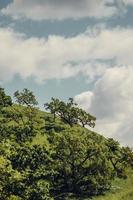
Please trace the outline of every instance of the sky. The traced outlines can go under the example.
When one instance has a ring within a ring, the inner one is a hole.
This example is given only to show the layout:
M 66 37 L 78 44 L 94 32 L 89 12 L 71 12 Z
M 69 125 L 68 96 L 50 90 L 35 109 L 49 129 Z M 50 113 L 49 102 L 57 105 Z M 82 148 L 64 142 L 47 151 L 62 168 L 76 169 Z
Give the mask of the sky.
M 133 147 L 133 91 L 132 87 L 133 83 L 133 0 L 40 0 L 0 0 L 0 85 L 5 88 L 6 92 L 11 96 L 17 90 L 21 90 L 25 88 L 32 90 L 37 97 L 40 107 L 43 108 L 43 104 L 50 101 L 51 97 L 56 97 L 66 101 L 69 97 L 73 97 L 80 107 L 97 117 L 96 126 L 94 130 L 107 137 L 116 139 L 123 145 L 128 145 Z

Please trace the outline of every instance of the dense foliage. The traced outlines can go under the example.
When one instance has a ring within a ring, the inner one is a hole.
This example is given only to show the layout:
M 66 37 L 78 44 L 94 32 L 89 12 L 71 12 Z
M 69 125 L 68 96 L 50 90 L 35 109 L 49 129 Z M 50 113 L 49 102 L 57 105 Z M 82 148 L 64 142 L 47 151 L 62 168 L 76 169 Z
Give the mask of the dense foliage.
M 115 177 L 126 178 L 126 169 L 133 167 L 133 151 L 128 147 L 120 147 L 119 143 L 111 139 L 106 139 L 102 136 L 84 127 L 87 125 L 94 128 L 96 118 L 94 117 L 77 106 L 72 98 L 69 99 L 67 103 L 53 98 L 50 103 L 45 104 L 45 108 L 50 111 L 50 113 L 42 112 L 36 107 L 38 103 L 33 93 L 27 89 L 20 92 L 16 90 L 14 96 L 16 103 L 12 103 L 11 97 L 5 94 L 4 88 L 0 88 L 0 199 L 5 200 L 40 200 L 65 199 L 65 195 L 72 193 L 76 195 L 87 195 L 88 197 L 101 194 L 110 189 L 112 181 Z

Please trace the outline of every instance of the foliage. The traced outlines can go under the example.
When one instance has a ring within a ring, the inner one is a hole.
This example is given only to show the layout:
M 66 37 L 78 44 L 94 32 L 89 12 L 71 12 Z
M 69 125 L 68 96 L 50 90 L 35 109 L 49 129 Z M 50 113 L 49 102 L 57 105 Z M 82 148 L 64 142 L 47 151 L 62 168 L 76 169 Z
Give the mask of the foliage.
M 22 92 L 16 91 L 14 94 L 15 99 L 16 97 L 16 102 L 21 105 L 24 105 L 32 107 L 38 104 L 38 103 L 33 93 L 34 92 L 32 92 L 29 90 L 25 88 Z
M 21 92 L 17 90 L 14 95 L 17 104 L 12 103 L 11 97 L 5 94 L 4 88 L 0 88 L 0 199 L 9 200 L 41 200 L 64 199 L 63 194 L 73 193 L 75 195 L 87 195 L 88 197 L 101 194 L 110 189 L 113 181 L 116 177 L 123 178 L 127 178 L 127 169 L 128 169 L 133 167 L 133 151 L 128 147 L 121 147 L 118 142 L 112 139 L 106 139 L 102 136 L 85 128 L 86 125 L 94 127 L 96 118 L 91 115 L 80 108 L 75 103 L 71 97 L 67 103 L 53 98 L 50 103 L 45 104 L 45 108 L 51 112 L 49 113 L 43 112 L 38 109 L 36 99 L 33 93 L 27 89 L 25 89 Z
M 133 175 L 132 171 L 129 170 L 127 174 L 128 178 L 126 179 L 117 179 L 113 181 L 112 186 L 110 191 L 108 191 L 103 197 L 102 195 L 91 199 L 94 200 L 132 200 L 133 198 Z M 82 200 L 89 200 L 88 198 L 86 199 L 83 198 Z M 73 200 L 75 199 L 70 199 Z M 77 200 L 76 198 L 75 200 Z
M 11 106 L 12 105 L 12 101 L 10 96 L 6 95 L 4 90 L 1 86 L 0 89 L 0 111 L 2 107 Z
M 108 148 L 104 144 L 100 137 L 98 138 L 99 142 L 93 140 L 87 130 L 82 130 L 81 128 L 73 129 L 69 128 L 60 134 L 55 134 L 54 142 L 53 146 L 55 146 L 55 151 L 53 156 L 54 162 L 54 169 L 58 172 L 55 176 L 53 182 L 54 188 L 59 191 L 70 192 L 77 194 L 82 193 L 86 193 L 89 195 L 95 195 L 101 193 L 105 190 L 110 188 L 111 180 L 113 179 L 114 175 L 113 171 L 107 156 Z
M 78 108 L 76 103 L 74 102 L 73 98 L 69 98 L 68 102 L 66 103 L 57 99 L 52 98 L 52 101 L 49 103 L 44 104 L 46 110 L 50 110 L 51 114 L 55 115 L 54 116 L 54 122 L 55 120 L 55 116 L 58 115 L 60 117 L 62 121 L 70 125 L 71 127 L 76 124 L 81 123 L 84 128 L 85 126 L 86 125 L 90 125 L 88 126 L 93 127 L 95 126 L 95 122 L 96 118 L 88 113 L 85 112 L 85 111 L 80 108 Z

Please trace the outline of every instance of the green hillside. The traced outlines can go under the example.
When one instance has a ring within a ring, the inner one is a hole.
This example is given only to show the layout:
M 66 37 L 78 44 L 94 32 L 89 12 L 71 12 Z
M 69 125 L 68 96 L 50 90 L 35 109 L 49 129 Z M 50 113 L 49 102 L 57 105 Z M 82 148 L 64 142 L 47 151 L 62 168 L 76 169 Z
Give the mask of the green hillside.
M 130 172 L 127 179 L 125 180 L 117 179 L 112 183 L 112 187 L 111 191 L 106 193 L 105 196 L 101 196 L 93 199 L 96 200 L 132 200 L 133 198 L 133 173 L 131 172 Z
M 14 95 L 15 104 L 10 97 L 6 95 L 3 88 L 0 88 L 0 199 L 5 200 L 58 200 L 63 199 L 70 200 L 76 199 L 87 200 L 91 199 L 96 200 L 105 200 L 109 199 L 114 200 L 129 200 L 133 199 L 133 177 L 132 173 L 133 161 L 133 151 L 128 147 L 121 147 L 119 143 L 111 138 L 108 139 L 86 128 L 87 126 L 94 127 L 96 122 L 96 118 L 90 114 L 79 108 L 71 98 L 66 103 L 57 99 L 52 98 L 51 102 L 45 104 L 45 107 L 49 112 L 40 111 L 37 107 L 37 102 L 35 97 L 31 91 L 25 89 L 21 92 L 17 91 Z
M 108 190 L 105 194 L 101 195 L 97 196 L 99 197 L 94 197 L 90 199 L 95 200 L 132 200 L 133 198 L 133 173 L 131 170 L 129 173 L 128 171 L 128 175 L 127 179 L 118 179 L 118 178 L 113 181 L 112 183 L 112 187 L 111 188 L 109 192 Z M 85 197 L 81 198 L 81 197 L 79 198 L 75 198 L 71 196 L 69 196 L 69 197 L 65 199 L 70 200 L 89 200 L 90 198 Z

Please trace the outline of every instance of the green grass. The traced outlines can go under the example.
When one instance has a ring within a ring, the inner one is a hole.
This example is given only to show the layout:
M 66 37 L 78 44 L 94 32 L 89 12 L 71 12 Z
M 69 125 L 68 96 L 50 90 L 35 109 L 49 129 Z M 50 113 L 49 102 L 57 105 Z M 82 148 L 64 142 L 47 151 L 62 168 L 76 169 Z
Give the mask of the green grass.
M 133 174 L 131 171 L 128 178 L 124 180 L 120 179 L 117 179 L 113 182 L 111 191 L 107 192 L 104 196 L 101 196 L 93 198 L 93 200 L 133 200 Z
M 64 200 L 133 200 L 133 171 L 131 171 L 131 173 L 130 171 L 127 179 L 117 179 L 113 182 L 111 190 L 107 192 L 103 195 L 95 197 L 89 198 L 85 197 L 87 198 L 83 198 L 81 197 L 79 198 L 75 197 L 77 198 L 72 197 L 68 197 Z

